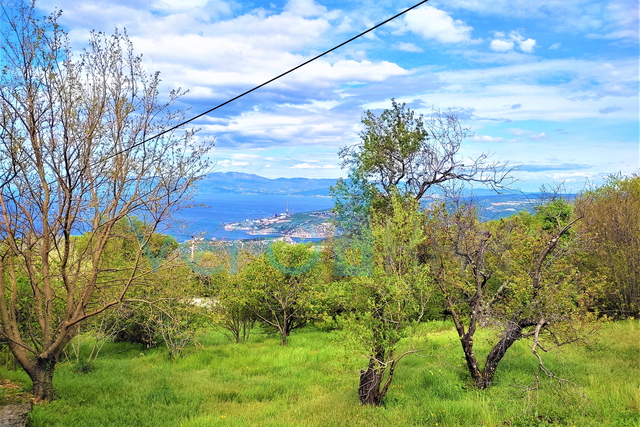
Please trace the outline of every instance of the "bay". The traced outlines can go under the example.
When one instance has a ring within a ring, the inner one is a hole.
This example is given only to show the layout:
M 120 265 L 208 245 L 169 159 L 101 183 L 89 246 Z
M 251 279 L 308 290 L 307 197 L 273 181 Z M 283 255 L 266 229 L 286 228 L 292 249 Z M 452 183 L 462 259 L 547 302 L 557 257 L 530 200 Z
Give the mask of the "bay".
M 160 232 L 171 235 L 180 242 L 196 237 L 236 240 L 261 238 L 242 231 L 226 231 L 223 226 L 227 223 L 271 217 L 288 209 L 290 214 L 324 210 L 333 208 L 333 198 L 320 196 L 228 193 L 208 191 L 197 193 L 192 201 L 193 207 L 184 209 L 175 215 L 175 220 L 169 229 Z M 533 208 L 542 200 L 542 195 L 534 193 L 519 194 L 485 195 L 466 198 L 466 202 L 471 202 L 477 205 L 479 209 L 478 213 L 481 221 L 496 220 L 516 213 L 523 210 L 533 212 Z M 575 195 L 561 195 L 570 202 Z
M 280 195 L 216 193 L 207 192 L 196 194 L 192 201 L 193 207 L 183 209 L 175 215 L 175 221 L 165 233 L 173 236 L 179 242 L 183 242 L 192 238 L 204 235 L 205 240 L 213 238 L 234 240 L 243 239 L 252 239 L 258 237 L 242 231 L 228 231 L 223 228 L 224 223 L 236 222 L 248 219 L 255 219 L 271 217 L 276 214 L 285 212 L 288 206 L 289 213 L 299 213 L 330 209 L 334 206 L 332 197 Z

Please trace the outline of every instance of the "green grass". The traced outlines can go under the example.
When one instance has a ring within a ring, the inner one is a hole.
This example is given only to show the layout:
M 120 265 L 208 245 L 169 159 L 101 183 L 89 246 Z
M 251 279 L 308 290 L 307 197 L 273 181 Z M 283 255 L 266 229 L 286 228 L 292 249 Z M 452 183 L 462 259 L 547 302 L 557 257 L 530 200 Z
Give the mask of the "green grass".
M 206 331 L 199 337 L 200 345 L 178 360 L 170 361 L 164 348 L 145 350 L 136 345 L 107 344 L 90 372 L 78 374 L 70 363 L 61 363 L 56 371 L 55 385 L 60 397 L 52 403 L 35 406 L 30 417 L 31 426 L 176 426 L 180 427 L 219 426 L 555 426 L 640 426 L 640 321 L 606 324 L 595 341 L 585 346 L 567 346 L 544 355 L 546 364 L 557 375 L 571 381 L 574 385 L 561 384 L 544 377 L 537 389 L 532 388 L 536 363 L 526 342 L 519 343 L 510 350 L 498 369 L 493 386 L 483 392 L 471 387 L 457 339 L 450 324 L 439 322 L 426 324 L 419 338 L 404 346 L 425 349 L 421 356 L 407 356 L 401 362 L 383 408 L 361 407 L 357 397 L 358 374 L 365 361 L 346 352 L 340 345 L 340 334 L 308 328 L 293 333 L 287 347 L 279 347 L 279 339 L 255 334 L 246 344 L 232 344 L 219 333 Z M 0 377 L 31 386 L 24 373 L 0 368 Z M 488 350 L 488 335 L 479 335 L 477 341 L 479 355 Z

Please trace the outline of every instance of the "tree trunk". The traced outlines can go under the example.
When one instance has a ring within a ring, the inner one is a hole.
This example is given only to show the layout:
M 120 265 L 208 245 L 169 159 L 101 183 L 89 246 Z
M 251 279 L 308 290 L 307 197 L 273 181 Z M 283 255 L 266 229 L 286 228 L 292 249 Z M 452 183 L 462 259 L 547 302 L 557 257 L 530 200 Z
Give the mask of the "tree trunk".
M 27 372 L 33 383 L 33 394 L 40 400 L 51 400 L 55 398 L 55 390 L 53 384 L 53 378 L 55 367 L 57 361 L 53 358 L 38 358 L 34 364 L 29 369 L 25 369 Z
M 377 367 L 375 360 L 371 359 L 368 368 L 365 370 L 361 370 L 360 375 L 360 382 L 358 391 L 360 400 L 363 405 L 369 405 L 380 406 L 383 398 L 384 394 L 380 389 L 382 378 L 384 374 L 384 370 Z
M 465 360 L 470 374 L 473 380 L 477 387 L 481 388 L 487 388 L 485 387 L 480 387 L 479 384 L 483 382 L 482 377 L 483 377 L 483 373 L 480 369 L 475 355 L 473 349 L 473 336 L 468 333 L 461 336 L 461 343 L 465 357 Z
M 499 363 L 511 346 L 518 340 L 522 338 L 522 331 L 525 327 L 537 324 L 528 320 L 522 320 L 518 322 L 510 322 L 499 342 L 495 344 L 489 353 L 483 370 L 479 369 L 477 361 L 473 352 L 473 338 L 466 335 L 461 339 L 461 341 L 469 371 L 476 386 L 480 389 L 485 389 L 490 386 Z

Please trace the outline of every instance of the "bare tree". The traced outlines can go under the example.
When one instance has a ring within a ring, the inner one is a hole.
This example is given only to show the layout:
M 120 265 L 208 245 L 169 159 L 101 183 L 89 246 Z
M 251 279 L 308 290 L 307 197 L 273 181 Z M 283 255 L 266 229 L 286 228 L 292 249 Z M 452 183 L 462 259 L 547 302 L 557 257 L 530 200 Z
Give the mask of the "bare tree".
M 159 95 L 159 74 L 146 74 L 126 35 L 118 32 L 110 36 L 99 33 L 91 34 L 88 47 L 76 56 L 72 54 L 66 34 L 57 23 L 59 12 L 41 20 L 35 13 L 34 3 L 4 1 L 1 10 L 0 71 L 0 302 L 1 332 L 19 362 L 33 381 L 33 391 L 40 399 L 51 399 L 55 394 L 52 380 L 56 364 L 66 345 L 75 334 L 81 322 L 125 300 L 128 291 L 154 269 L 144 257 L 145 242 L 128 254 L 128 262 L 114 263 L 110 243 L 117 231 L 116 224 L 136 216 L 147 224 L 151 233 L 170 217 L 189 193 L 198 177 L 209 168 L 202 157 L 212 144 L 206 142 L 195 144 L 194 132 L 171 132 L 144 143 L 145 139 L 166 130 L 183 115 L 170 107 L 181 91 L 171 91 L 165 102 Z

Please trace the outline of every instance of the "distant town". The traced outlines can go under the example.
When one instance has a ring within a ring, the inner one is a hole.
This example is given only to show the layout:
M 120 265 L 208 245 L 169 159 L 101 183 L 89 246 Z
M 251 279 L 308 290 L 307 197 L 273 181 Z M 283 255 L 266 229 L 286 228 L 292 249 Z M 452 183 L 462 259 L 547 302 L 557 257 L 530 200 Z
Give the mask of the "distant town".
M 277 213 L 272 216 L 256 219 L 246 219 L 242 221 L 224 224 L 225 231 L 244 231 L 248 234 L 253 235 L 277 235 L 295 238 L 326 238 L 334 234 L 335 228 L 331 222 L 333 215 L 330 210 L 319 211 L 300 213 L 296 215 L 289 211 L 288 202 L 284 213 Z

